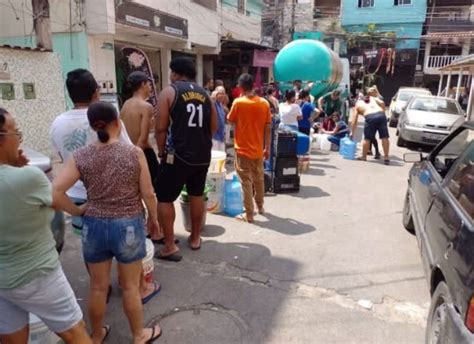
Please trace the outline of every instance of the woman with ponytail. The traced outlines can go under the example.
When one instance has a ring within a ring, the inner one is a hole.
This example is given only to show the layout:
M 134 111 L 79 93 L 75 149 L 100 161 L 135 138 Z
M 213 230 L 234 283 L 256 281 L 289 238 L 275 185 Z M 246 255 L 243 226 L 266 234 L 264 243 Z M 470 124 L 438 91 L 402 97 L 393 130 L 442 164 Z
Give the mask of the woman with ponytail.
M 279 104 L 279 113 L 281 122 L 280 124 L 280 128 L 288 129 L 291 130 L 298 131 L 298 121 L 303 119 L 303 117 L 300 106 L 295 103 L 296 94 L 294 90 L 286 90 L 285 95 L 286 102 Z
M 157 203 L 143 150 L 138 147 L 123 143 L 119 139 L 121 127 L 117 111 L 112 104 L 105 102 L 96 102 L 89 106 L 87 115 L 90 126 L 97 134 L 97 142 L 79 149 L 75 152 L 53 184 L 54 194 L 64 206 L 70 204 L 71 200 L 66 196 L 66 191 L 79 180 L 83 182 L 87 191 L 87 205 L 83 219 L 84 223 L 82 233 L 83 255 L 89 269 L 91 278 L 89 300 L 89 316 L 92 328 L 92 337 L 94 342 L 102 342 L 111 329 L 103 324 L 106 308 L 106 302 L 110 279 L 110 272 L 113 258 L 117 259 L 121 285 L 123 292 L 123 304 L 133 335 L 133 343 L 151 343 L 161 335 L 160 326 L 144 329 L 143 324 L 143 314 L 139 286 L 140 277 L 142 272 L 142 259 L 146 256 L 143 200 L 148 211 L 148 227 L 157 230 Z

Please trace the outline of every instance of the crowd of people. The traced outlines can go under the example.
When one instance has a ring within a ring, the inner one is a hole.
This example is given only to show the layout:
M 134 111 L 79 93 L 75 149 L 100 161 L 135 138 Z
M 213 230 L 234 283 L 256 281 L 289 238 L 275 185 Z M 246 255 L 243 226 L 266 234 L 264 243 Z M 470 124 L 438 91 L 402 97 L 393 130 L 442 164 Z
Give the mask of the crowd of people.
M 134 95 L 123 104 L 120 114 L 112 103 L 100 101 L 99 87 L 93 75 L 85 69 L 74 70 L 67 74 L 66 88 L 75 107 L 55 118 L 50 131 L 52 145 L 65 166 L 51 183 L 39 169 L 27 166 L 28 160 L 21 149 L 22 135 L 14 116 L 6 109 L 0 108 L 0 268 L 0 314 L 10 314 L 0 318 L 0 343 L 27 343 L 29 332 L 29 312 L 35 314 L 67 343 L 102 343 L 112 330 L 105 322 L 107 304 L 112 290 L 110 278 L 113 258 L 117 261 L 118 283 L 122 291 L 123 309 L 127 317 L 134 344 L 151 343 L 160 337 L 162 332 L 159 326 L 144 328 L 143 307 L 159 293 L 161 287 L 156 281 L 146 282 L 141 263 L 146 254 L 146 237 L 162 247 L 155 255 L 156 259 L 178 262 L 182 259 L 174 229 L 175 215 L 174 203 L 185 186 L 189 196 L 192 228 L 187 244 L 193 251 L 201 248 L 201 223 L 206 210 L 203 197 L 212 149 L 225 150 L 225 123 L 234 125 L 235 170 L 242 183 L 244 210 L 236 219 L 251 223 L 256 213 L 264 214 L 264 160 L 269 158 L 272 121 L 278 117 L 281 129 L 291 129 L 310 135 L 311 128 L 329 136 L 329 140 L 336 145 L 350 130 L 341 115 L 340 91 L 335 91 L 315 101 L 310 92 L 310 85 L 304 89 L 298 80 L 279 103 L 278 89 L 271 85 L 263 92 L 256 91 L 253 76 L 243 73 L 231 93 L 232 103 L 222 81 L 209 82 L 203 87 L 195 83 L 196 69 L 191 59 L 179 57 L 170 62 L 170 84 L 160 92 L 156 109 L 147 101 L 151 92 L 150 79 L 144 72 L 136 71 L 129 74 L 127 84 Z M 61 268 L 50 226 L 54 208 L 72 215 L 72 226 L 81 233 L 83 260 L 90 277 L 88 305 L 91 332 L 87 332 L 81 311 L 72 289 Z M 385 161 L 388 162 L 388 134 L 383 104 L 376 89 L 371 89 L 355 106 L 356 113 L 365 117 L 365 139 L 361 159 L 365 160 L 377 130 L 383 143 Z M 154 127 L 157 151 L 148 137 Z

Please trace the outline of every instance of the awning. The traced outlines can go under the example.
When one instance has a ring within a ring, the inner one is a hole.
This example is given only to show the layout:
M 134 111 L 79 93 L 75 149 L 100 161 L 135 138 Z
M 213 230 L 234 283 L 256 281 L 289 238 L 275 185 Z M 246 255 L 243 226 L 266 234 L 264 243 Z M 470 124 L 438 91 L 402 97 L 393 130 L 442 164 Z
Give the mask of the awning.
M 467 70 L 473 68 L 474 68 L 474 54 L 472 54 L 465 57 L 458 59 L 449 65 L 448 65 L 444 67 L 440 68 L 440 71 L 450 71 L 454 72 L 462 70 L 460 69 Z
M 440 41 L 441 43 L 448 44 L 450 43 L 457 44 L 467 41 L 469 41 L 474 38 L 474 31 L 460 31 L 456 32 L 431 32 L 421 37 L 425 39 L 431 41 Z

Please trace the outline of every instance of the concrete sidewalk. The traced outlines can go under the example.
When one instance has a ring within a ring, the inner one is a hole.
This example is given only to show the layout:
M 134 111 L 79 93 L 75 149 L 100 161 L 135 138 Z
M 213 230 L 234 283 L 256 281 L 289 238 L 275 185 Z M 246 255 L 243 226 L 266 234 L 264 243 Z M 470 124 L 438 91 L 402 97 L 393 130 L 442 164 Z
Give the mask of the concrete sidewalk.
M 178 263 L 155 261 L 155 278 L 163 285 L 160 294 L 144 307 L 147 324 L 159 322 L 164 331 L 159 343 L 423 343 L 426 315 L 429 304 L 428 288 L 425 281 L 415 238 L 404 230 L 400 220 L 409 167 L 401 161 L 403 150 L 393 147 L 392 167 L 373 161 L 363 162 L 343 160 L 338 153 L 313 153 L 310 170 L 302 178 L 301 192 L 294 194 L 270 196 L 266 198 L 266 216 L 257 216 L 255 224 L 246 224 L 224 216 L 209 214 L 201 251 L 191 251 L 186 244 L 187 234 L 182 227 L 179 204 L 177 209 L 176 231 L 184 259 Z M 86 314 L 88 279 L 82 260 L 79 238 L 70 231 L 61 259 L 66 273 Z M 127 321 L 122 311 L 120 290 L 113 275 L 114 288 L 106 319 L 113 328 L 107 343 L 129 343 L 131 338 Z

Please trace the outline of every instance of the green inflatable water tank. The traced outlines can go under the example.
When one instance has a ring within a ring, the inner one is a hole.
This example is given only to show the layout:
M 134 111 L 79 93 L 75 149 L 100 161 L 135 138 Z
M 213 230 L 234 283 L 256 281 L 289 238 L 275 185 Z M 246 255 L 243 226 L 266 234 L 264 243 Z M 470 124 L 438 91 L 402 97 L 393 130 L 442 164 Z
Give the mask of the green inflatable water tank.
M 274 78 L 279 84 L 281 90 L 284 91 L 293 87 L 293 80 L 301 80 L 304 86 L 311 82 L 315 83 L 311 90 L 311 94 L 315 97 L 319 97 L 337 88 L 342 78 L 342 63 L 338 56 L 322 42 L 308 39 L 300 39 L 292 42 L 283 47 L 277 55 L 274 62 Z

